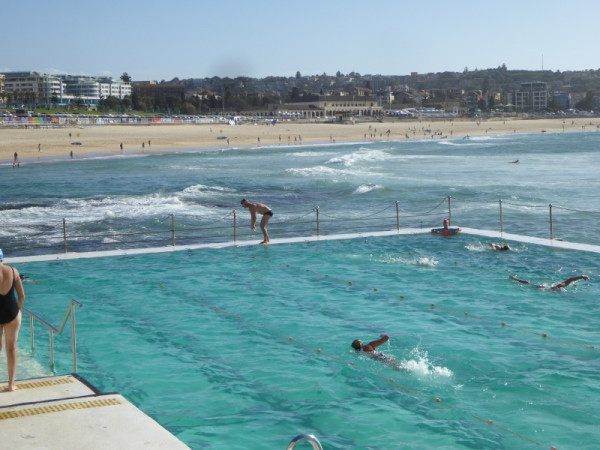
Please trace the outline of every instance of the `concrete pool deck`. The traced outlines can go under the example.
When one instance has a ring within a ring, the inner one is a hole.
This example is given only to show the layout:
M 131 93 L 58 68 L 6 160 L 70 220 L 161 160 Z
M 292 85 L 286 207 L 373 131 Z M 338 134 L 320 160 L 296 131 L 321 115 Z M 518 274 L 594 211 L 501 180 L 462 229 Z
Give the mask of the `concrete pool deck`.
M 6 383 L 0 384 L 0 432 L 2 436 L 3 448 L 24 449 L 62 449 L 75 448 L 98 449 L 165 449 L 185 449 L 189 448 L 172 434 L 117 393 L 101 393 L 81 377 L 72 374 L 16 381 L 17 391 L 6 392 Z

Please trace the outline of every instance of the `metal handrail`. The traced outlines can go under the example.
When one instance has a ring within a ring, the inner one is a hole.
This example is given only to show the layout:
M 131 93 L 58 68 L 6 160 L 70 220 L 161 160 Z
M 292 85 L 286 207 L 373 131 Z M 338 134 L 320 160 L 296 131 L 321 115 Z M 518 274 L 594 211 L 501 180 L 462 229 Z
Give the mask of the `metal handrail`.
M 314 450 L 323 450 L 322 446 L 318 439 L 312 434 L 301 434 L 292 439 L 286 450 L 293 450 L 299 442 L 306 440 L 311 444 Z
M 54 334 L 61 335 L 70 315 L 71 318 L 71 338 L 72 360 L 72 372 L 77 373 L 76 339 L 76 325 L 74 304 L 80 307 L 83 305 L 75 300 L 71 300 L 71 301 L 60 326 L 57 328 L 38 315 L 24 307 L 21 310 L 29 315 L 31 348 L 32 354 L 35 350 L 35 342 L 34 319 L 38 321 L 46 327 L 49 331 L 50 368 L 54 372 Z

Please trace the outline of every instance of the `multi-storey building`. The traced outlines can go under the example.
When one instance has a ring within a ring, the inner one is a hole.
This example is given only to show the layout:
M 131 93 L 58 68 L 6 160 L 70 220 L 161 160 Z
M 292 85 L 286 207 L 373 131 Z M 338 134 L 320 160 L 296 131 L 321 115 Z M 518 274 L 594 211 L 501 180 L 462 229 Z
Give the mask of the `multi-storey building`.
M 43 104 L 51 104 L 53 100 L 61 97 L 63 92 L 63 88 L 61 80 L 57 77 L 36 72 L 4 72 L 6 96 L 14 103 Z
M 131 95 L 131 84 L 126 82 L 116 81 L 108 77 L 98 77 L 80 76 L 65 75 L 61 76 L 66 88 L 66 94 L 64 98 L 69 103 L 77 101 L 86 105 L 93 106 L 98 104 L 100 100 L 110 97 L 114 97 L 121 99 Z
M 549 94 L 546 82 L 529 82 L 527 83 L 521 83 L 519 90 L 514 91 L 513 96 L 513 104 L 517 110 L 530 111 L 538 111 L 546 109 L 548 105 Z
M 6 95 L 14 103 L 19 103 L 42 106 L 59 105 L 68 105 L 75 102 L 88 106 L 95 106 L 103 99 L 112 96 L 122 99 L 127 96 L 131 95 L 131 84 L 106 77 L 98 77 L 63 75 L 52 75 L 28 71 L 30 72 L 6 72 L 2 74 L 5 80 Z

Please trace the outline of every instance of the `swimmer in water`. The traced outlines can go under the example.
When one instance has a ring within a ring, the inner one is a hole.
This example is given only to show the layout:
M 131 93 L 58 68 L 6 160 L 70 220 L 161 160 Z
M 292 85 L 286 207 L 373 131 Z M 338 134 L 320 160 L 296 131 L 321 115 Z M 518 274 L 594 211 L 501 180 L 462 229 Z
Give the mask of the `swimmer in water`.
M 398 368 L 399 362 L 394 358 L 382 352 L 374 350 L 379 346 L 389 340 L 389 336 L 384 334 L 378 340 L 372 341 L 367 344 L 363 344 L 361 340 L 359 339 L 354 340 L 351 345 L 357 352 L 363 352 L 367 356 L 372 359 L 383 363 L 390 366 Z
M 507 244 L 503 244 L 503 245 L 492 243 L 488 243 L 488 244 L 493 250 L 506 251 L 511 250 L 511 247 Z
M 570 284 L 578 280 L 589 280 L 589 277 L 586 275 L 581 275 L 579 276 L 575 276 L 553 286 L 549 287 L 541 285 L 533 285 L 533 286 L 537 288 L 550 290 L 555 291 L 560 289 L 565 288 Z M 528 284 L 532 285 L 529 281 L 520 279 L 514 276 L 509 276 L 510 279 L 517 281 L 524 284 Z

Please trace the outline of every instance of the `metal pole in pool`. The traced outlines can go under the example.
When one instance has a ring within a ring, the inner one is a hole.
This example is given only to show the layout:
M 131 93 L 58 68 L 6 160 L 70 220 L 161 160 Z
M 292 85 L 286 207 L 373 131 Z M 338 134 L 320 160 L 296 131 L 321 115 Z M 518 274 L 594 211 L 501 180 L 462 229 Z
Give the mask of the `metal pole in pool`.
M 448 217 L 449 225 L 453 224 L 452 223 L 452 219 L 451 221 L 452 216 L 451 207 L 451 196 L 448 196 Z
M 500 198 L 499 202 L 499 206 L 500 224 L 500 231 L 502 234 L 503 230 L 503 214 L 502 205 L 502 201 Z
M 316 209 L 316 224 L 317 228 L 316 231 L 318 237 L 320 234 L 320 230 L 319 213 L 319 206 L 317 206 Z
M 550 239 L 554 239 L 553 234 L 553 227 L 552 208 L 552 204 L 549 204 L 549 217 L 550 235 Z
M 396 208 L 396 213 L 397 231 L 401 230 L 400 229 L 399 210 L 399 202 L 397 201 L 395 202 Z
M 233 237 L 234 243 L 237 239 L 237 219 L 236 212 L 237 211 L 233 210 Z
M 174 214 L 171 214 L 171 226 L 172 242 L 172 246 L 174 246 L 176 245 L 175 234 L 175 227 Z
M 67 219 L 63 218 L 63 239 L 64 253 L 67 253 L 67 239 L 66 224 L 66 220 Z

